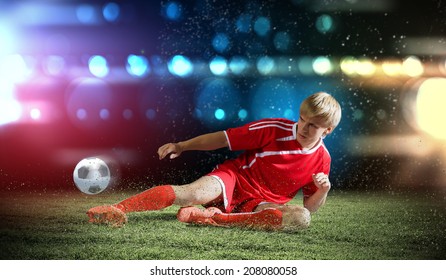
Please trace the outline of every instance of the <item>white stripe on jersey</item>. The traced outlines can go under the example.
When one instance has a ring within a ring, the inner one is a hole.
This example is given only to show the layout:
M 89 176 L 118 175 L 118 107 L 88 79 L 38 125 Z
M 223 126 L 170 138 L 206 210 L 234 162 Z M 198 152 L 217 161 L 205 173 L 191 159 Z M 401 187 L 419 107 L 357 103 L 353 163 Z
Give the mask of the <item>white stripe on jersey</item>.
M 293 129 L 294 124 L 290 124 L 285 122 L 279 121 L 260 121 L 262 122 L 255 123 L 251 125 L 250 124 L 249 130 L 254 130 L 269 127 L 277 127 L 283 129 L 283 130 L 292 131 Z
M 254 163 L 255 163 L 257 158 L 260 158 L 268 156 L 281 155 L 289 155 L 306 154 L 310 154 L 314 152 L 322 145 L 322 141 L 320 141 L 313 149 L 309 150 L 298 150 L 278 151 L 269 151 L 255 154 L 255 158 L 247 165 L 241 167 L 244 169 L 249 168 L 251 168 Z
M 277 138 L 276 141 L 289 141 L 296 140 L 296 138 L 293 134 L 293 136 L 290 136 L 281 138 Z
M 229 150 L 233 151 L 232 150 L 231 143 L 230 144 L 229 138 L 227 134 L 226 130 L 223 131 L 227 141 Z

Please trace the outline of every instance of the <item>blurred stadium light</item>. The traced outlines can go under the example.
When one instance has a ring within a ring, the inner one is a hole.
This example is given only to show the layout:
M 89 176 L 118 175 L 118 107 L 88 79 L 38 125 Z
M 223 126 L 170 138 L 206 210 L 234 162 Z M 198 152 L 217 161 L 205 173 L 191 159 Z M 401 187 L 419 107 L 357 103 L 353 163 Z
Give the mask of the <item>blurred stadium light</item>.
M 190 59 L 182 55 L 176 55 L 169 61 L 168 66 L 169 72 L 174 75 L 181 77 L 185 77 L 189 76 L 193 73 L 194 67 Z
M 423 81 L 417 90 L 416 107 L 416 117 L 418 126 L 424 131 L 437 138 L 446 140 L 446 129 L 443 121 L 446 120 L 446 78 L 430 78 Z
M 444 18 L 436 14 L 426 34 L 421 34 L 423 20 L 413 15 L 442 4 L 425 1 L 418 5 L 396 0 L 314 1 L 291 0 L 287 1 L 130 1 L 122 2 L 94 1 L 5 1 L 0 3 L 0 133 L 7 139 L 6 128 L 18 124 L 27 124 L 23 131 L 35 124 L 51 124 L 53 130 L 68 129 L 75 136 L 59 145 L 74 146 L 125 145 L 142 150 L 145 145 L 170 138 L 185 138 L 204 131 L 219 129 L 264 117 L 298 118 L 298 105 L 306 95 L 321 90 L 332 92 L 340 99 L 345 111 L 343 122 L 337 131 L 326 140 L 339 154 L 357 157 L 389 156 L 423 158 L 439 151 L 446 151 L 442 126 L 446 69 L 445 60 L 445 34 L 441 34 Z M 40 83 L 53 85 L 40 91 L 34 86 Z M 122 127 L 126 132 L 117 131 L 116 127 Z M 15 145 L 14 139 L 8 141 L 11 146 Z M 420 138 L 423 144 L 416 150 Z
M 395 8 L 398 1 L 396 0 L 365 0 L 343 1 L 331 1 L 319 0 L 305 1 L 293 0 L 294 3 L 299 4 L 308 4 L 308 7 L 314 11 L 321 12 L 363 12 L 367 13 L 374 12 L 384 12 L 393 10 Z

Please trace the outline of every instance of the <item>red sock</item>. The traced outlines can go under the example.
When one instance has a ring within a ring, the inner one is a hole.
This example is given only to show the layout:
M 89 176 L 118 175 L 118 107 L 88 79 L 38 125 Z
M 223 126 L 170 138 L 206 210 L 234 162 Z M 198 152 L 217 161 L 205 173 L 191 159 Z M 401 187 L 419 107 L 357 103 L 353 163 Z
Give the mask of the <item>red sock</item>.
M 217 224 L 222 225 L 257 228 L 264 229 L 280 229 L 282 225 L 282 212 L 277 209 L 267 209 L 257 212 L 241 213 L 225 214 L 227 213 L 216 214 L 212 216 L 212 220 L 216 222 Z
M 118 208 L 124 212 L 135 212 L 142 211 L 159 210 L 171 206 L 174 202 L 176 197 L 173 188 L 169 185 L 160 186 L 154 187 L 136 195 L 130 197 L 120 202 L 114 206 Z

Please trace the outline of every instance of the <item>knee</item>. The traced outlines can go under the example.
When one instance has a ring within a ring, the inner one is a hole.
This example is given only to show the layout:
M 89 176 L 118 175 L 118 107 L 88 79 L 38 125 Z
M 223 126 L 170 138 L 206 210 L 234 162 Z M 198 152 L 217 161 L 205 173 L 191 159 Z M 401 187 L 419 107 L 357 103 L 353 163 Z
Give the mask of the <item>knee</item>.
M 184 206 L 199 205 L 205 204 L 215 199 L 215 196 L 219 196 L 213 190 L 211 185 L 209 188 L 198 188 L 191 184 L 186 185 L 178 186 L 173 186 L 176 197 L 174 203 L 176 205 L 184 207 Z
M 182 207 L 194 205 L 197 200 L 197 198 L 195 192 L 188 187 L 190 185 L 183 185 L 181 186 L 173 186 L 173 187 L 175 194 L 175 199 L 174 204 Z
M 284 230 L 292 230 L 290 231 L 305 229 L 309 227 L 311 220 L 311 215 L 309 210 L 303 207 L 298 206 L 292 207 L 289 206 L 286 210 L 282 210 L 282 225 Z

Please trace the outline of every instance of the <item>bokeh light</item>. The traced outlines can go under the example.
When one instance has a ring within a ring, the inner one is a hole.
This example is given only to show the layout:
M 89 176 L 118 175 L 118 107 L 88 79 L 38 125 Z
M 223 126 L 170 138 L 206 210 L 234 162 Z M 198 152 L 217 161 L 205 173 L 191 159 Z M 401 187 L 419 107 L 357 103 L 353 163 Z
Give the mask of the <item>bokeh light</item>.
M 316 28 L 319 32 L 323 34 L 333 31 L 334 27 L 334 23 L 333 19 L 330 15 L 324 14 L 318 17 L 316 21 Z
M 212 45 L 215 50 L 220 53 L 223 53 L 229 50 L 230 48 L 230 39 L 227 34 L 223 33 L 219 33 L 215 35 L 212 41 Z
M 245 109 L 240 109 L 238 113 L 238 117 L 242 120 L 245 120 L 248 116 L 248 111 Z
M 154 120 L 156 117 L 156 111 L 153 109 L 147 109 L 145 113 L 145 117 L 149 120 Z
M 7 80 L 11 82 L 22 82 L 30 76 L 32 71 L 25 61 L 25 58 L 21 55 L 17 54 L 14 54 L 1 57 L 0 55 L 0 77 Z
M 106 120 L 110 118 L 110 111 L 107 109 L 104 108 L 100 110 L 99 115 L 102 120 Z
M 229 68 L 233 74 L 239 75 L 243 74 L 248 70 L 249 66 L 248 60 L 246 58 L 238 56 L 235 56 L 231 58 L 229 64 Z
M 247 33 L 251 31 L 251 28 L 252 16 L 248 14 L 243 14 L 239 16 L 236 21 L 236 31 L 244 33 Z
M 129 55 L 127 58 L 126 68 L 128 73 L 133 76 L 139 77 L 143 77 L 147 75 L 150 71 L 150 67 L 147 58 L 143 56 L 135 55 Z
M 217 56 L 210 61 L 209 66 L 210 70 L 214 75 L 221 76 L 226 75 L 228 72 L 228 67 L 226 59 L 222 57 L 218 56 Z
M 193 68 L 194 68 L 192 63 L 187 57 L 180 55 L 176 55 L 169 61 L 168 65 L 168 69 L 171 74 L 181 77 L 185 77 L 190 76 L 193 72 Z
M 305 75 L 310 75 L 314 74 L 313 67 L 313 58 L 308 56 L 304 56 L 298 59 L 298 68 L 301 73 Z
M 254 30 L 256 33 L 258 35 L 262 37 L 266 36 L 270 31 L 271 29 L 271 23 L 269 19 L 265 17 L 260 17 L 256 19 L 254 23 Z
M 177 2 L 173 1 L 166 3 L 162 8 L 162 12 L 164 16 L 168 19 L 172 21 L 177 21 L 181 20 L 183 12 L 183 9 L 181 4 Z
M 31 119 L 36 120 L 40 119 L 41 117 L 41 113 L 40 109 L 36 108 L 32 108 L 30 111 L 30 115 Z
M 400 75 L 402 72 L 403 67 L 400 61 L 389 61 L 391 60 L 383 62 L 381 66 L 383 71 L 386 75 L 391 76 L 391 77 Z
M 409 56 L 403 61 L 402 65 L 402 69 L 406 75 L 410 76 L 411 77 L 417 77 L 422 75 L 424 71 L 424 68 L 421 62 L 417 57 L 413 56 Z
M 446 104 L 446 78 L 431 78 L 424 81 L 419 87 L 416 102 L 416 106 L 417 122 L 420 128 L 431 135 L 437 138 L 446 140 L 446 131 L 444 123 L 446 119 L 446 112 L 445 108 Z
M 92 74 L 97 77 L 102 78 L 108 75 L 109 71 L 109 69 L 107 61 L 104 56 L 97 55 L 91 57 L 88 62 L 88 66 L 91 73 Z
M 21 118 L 22 112 L 22 107 L 20 103 L 14 98 L 12 94 L 8 94 L 2 91 L 1 88 L 2 88 L 1 83 L 2 83 L 0 80 L 0 126 L 8 124 L 17 121 Z
M 115 22 L 119 19 L 120 13 L 120 9 L 119 5 L 113 2 L 112 2 L 105 4 L 103 8 L 103 15 L 106 21 L 111 22 Z
M 1 20 L 0 21 L 0 57 L 4 55 L 10 54 L 13 52 L 14 48 L 14 39 L 13 32 L 11 29 L 10 25 L 5 22 Z
M 51 55 L 46 58 L 43 65 L 43 69 L 45 73 L 51 76 L 57 76 L 63 74 L 64 74 L 66 65 L 65 59 L 61 56 Z
M 217 120 L 224 120 L 224 119 L 226 115 L 225 111 L 222 109 L 218 108 L 217 111 L 216 109 L 214 115 Z
M 76 15 L 80 23 L 84 24 L 89 25 L 95 24 L 99 22 L 98 15 L 98 13 L 93 5 L 86 4 L 82 4 L 77 7 L 76 11 Z
M 330 74 L 333 70 L 333 65 L 330 59 L 326 57 L 321 56 L 314 59 L 312 64 L 314 72 L 320 75 L 325 75 Z
M 276 66 L 274 61 L 271 57 L 265 56 L 260 58 L 259 58 L 257 62 L 257 69 L 260 74 L 265 75 L 269 75 L 274 73 Z

